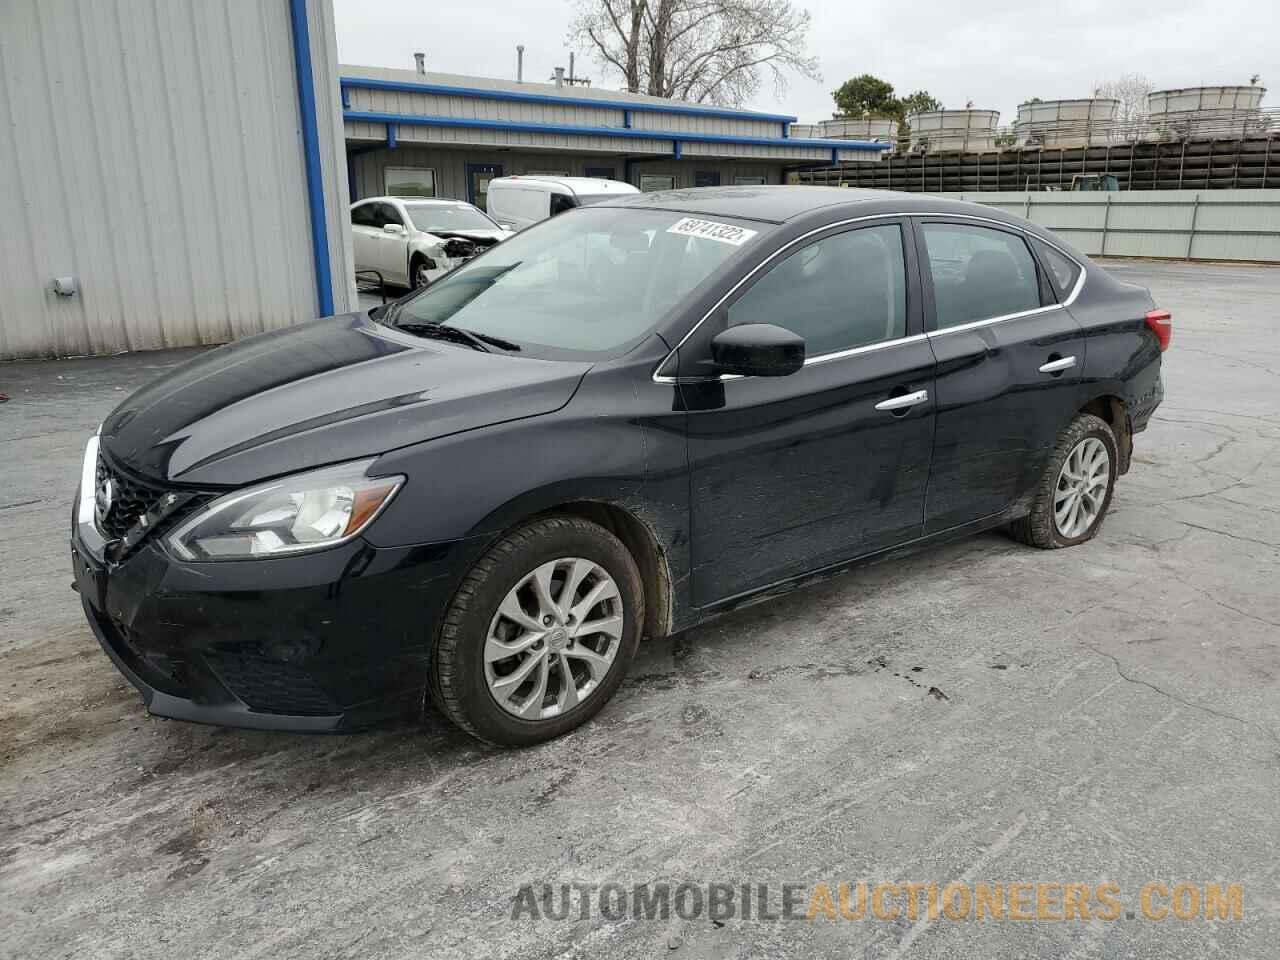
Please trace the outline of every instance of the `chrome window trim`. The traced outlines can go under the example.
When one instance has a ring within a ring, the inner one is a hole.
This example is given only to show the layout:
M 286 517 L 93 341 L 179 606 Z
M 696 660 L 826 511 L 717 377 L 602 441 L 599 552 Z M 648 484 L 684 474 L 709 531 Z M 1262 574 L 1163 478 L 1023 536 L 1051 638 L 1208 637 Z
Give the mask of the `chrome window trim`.
M 881 350 L 927 339 L 926 334 L 917 334 L 877 342 L 865 345 L 806 358 L 804 364 L 805 366 Z
M 825 362 L 877 351 L 928 339 L 928 334 L 916 334 L 877 342 L 843 350 L 806 357 L 802 366 L 806 367 Z M 652 378 L 655 383 L 670 384 L 681 382 L 726 382 L 732 380 L 745 379 L 745 375 L 733 374 L 722 374 L 717 377 L 693 377 L 679 378 L 654 374 Z
M 953 325 L 928 332 L 926 336 L 931 338 L 988 326 L 1007 321 L 1045 313 L 1062 309 L 1064 304 L 1053 304 L 1041 307 L 1000 316 Z
M 1086 266 L 1057 244 L 1037 235 L 1030 234 L 1025 228 L 1002 220 L 974 215 L 931 212 L 890 212 L 840 220 L 816 228 L 788 242 L 759 263 L 736 283 L 700 318 L 655 367 L 650 379 L 656 384 L 674 384 L 682 382 L 682 378 L 658 373 L 707 319 L 761 270 L 792 247 L 824 231 L 873 220 L 911 218 L 935 218 L 943 220 L 963 220 L 994 224 L 1022 235 L 1028 243 L 1032 237 L 1049 245 L 1078 266 L 1081 272 L 1070 295 L 1062 302 L 1020 312 L 975 321 L 849 349 L 806 358 L 804 366 L 861 354 L 952 333 L 991 325 L 1069 307 L 1077 298 L 1083 287 L 1087 273 Z M 737 374 L 722 374 L 717 377 L 684 377 L 685 382 L 722 382 L 745 378 Z

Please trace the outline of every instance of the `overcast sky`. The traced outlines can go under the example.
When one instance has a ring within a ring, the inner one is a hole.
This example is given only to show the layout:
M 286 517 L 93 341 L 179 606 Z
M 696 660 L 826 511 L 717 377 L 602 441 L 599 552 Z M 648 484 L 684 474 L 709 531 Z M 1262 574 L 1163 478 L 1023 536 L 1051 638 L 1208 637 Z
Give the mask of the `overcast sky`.
M 1013 121 L 1018 103 L 1036 95 L 1046 100 L 1089 96 L 1095 84 L 1128 72 L 1143 72 L 1156 88 L 1247 83 L 1254 72 L 1273 90 L 1263 106 L 1280 108 L 1280 4 L 1277 0 L 1234 0 L 1230 4 L 1173 0 L 1150 2 L 1082 0 L 1037 6 L 1024 0 L 991 0 L 979 5 L 943 1 L 864 0 L 858 3 L 811 0 L 797 4 L 813 13 L 810 49 L 820 60 L 823 82 L 795 78 L 781 100 L 766 88 L 751 106 L 793 114 L 808 123 L 831 115 L 831 91 L 849 77 L 868 72 L 889 80 L 900 94 L 925 88 L 949 107 L 961 108 L 971 99 L 975 107 L 999 109 L 1002 124 Z M 546 80 L 556 65 L 568 65 L 565 36 L 574 11 L 572 0 L 464 0 L 334 0 L 340 58 L 344 63 L 412 68 L 414 50 L 426 51 L 428 70 L 514 79 L 517 43 L 525 44 L 525 79 Z M 578 49 L 578 73 L 592 77 L 600 87 L 619 88 L 618 77 L 604 77 L 586 49 Z

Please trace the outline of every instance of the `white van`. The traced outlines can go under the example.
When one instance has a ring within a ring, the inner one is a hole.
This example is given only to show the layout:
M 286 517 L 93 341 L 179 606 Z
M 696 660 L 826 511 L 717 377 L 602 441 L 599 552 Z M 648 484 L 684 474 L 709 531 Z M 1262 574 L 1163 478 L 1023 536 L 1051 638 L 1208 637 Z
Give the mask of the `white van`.
M 527 175 L 496 178 L 488 182 L 486 203 L 488 215 L 503 226 L 519 230 L 569 209 L 617 196 L 640 193 L 636 187 L 624 182 L 597 178 Z

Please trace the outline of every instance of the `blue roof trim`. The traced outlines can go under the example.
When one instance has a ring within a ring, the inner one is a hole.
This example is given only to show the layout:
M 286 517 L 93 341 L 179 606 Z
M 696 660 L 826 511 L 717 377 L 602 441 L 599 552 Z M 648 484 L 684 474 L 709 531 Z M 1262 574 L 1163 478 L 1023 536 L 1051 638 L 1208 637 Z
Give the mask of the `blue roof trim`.
M 870 151 L 883 152 L 890 148 L 887 144 L 868 141 L 737 136 L 720 134 L 704 134 L 616 127 L 592 127 L 471 118 L 412 115 L 344 110 L 344 120 L 391 124 L 500 130 L 511 132 L 582 136 L 603 136 L 643 140 L 712 143 L 828 149 L 834 151 Z
M 727 119 L 791 123 L 798 119 L 793 116 L 684 105 L 673 102 L 669 105 L 648 103 L 643 101 L 611 100 L 453 86 L 439 84 L 381 80 L 356 77 L 340 77 L 340 87 L 344 92 L 349 89 L 381 90 L 553 105 L 569 106 Z

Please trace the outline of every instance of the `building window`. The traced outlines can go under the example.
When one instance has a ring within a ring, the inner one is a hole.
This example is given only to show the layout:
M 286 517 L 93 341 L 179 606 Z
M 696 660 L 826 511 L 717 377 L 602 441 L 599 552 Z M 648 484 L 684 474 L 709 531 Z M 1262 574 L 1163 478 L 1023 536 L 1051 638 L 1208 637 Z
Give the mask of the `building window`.
M 701 188 L 719 186 L 721 183 L 721 175 L 719 171 L 696 171 L 694 187 Z
M 670 175 L 642 174 L 640 178 L 640 191 L 647 192 L 666 190 L 670 190 L 674 188 L 674 177 Z
M 734 181 L 735 185 L 765 185 L 766 179 L 761 176 L 735 176 Z
M 586 177 L 613 180 L 616 176 L 616 169 L 612 167 L 587 166 L 584 172 Z
M 568 172 L 564 170 L 530 170 L 524 175 L 533 176 L 544 176 L 565 177 L 569 176 Z
M 436 197 L 435 170 L 430 168 L 388 167 L 384 171 L 384 194 L 389 196 L 406 197 Z

